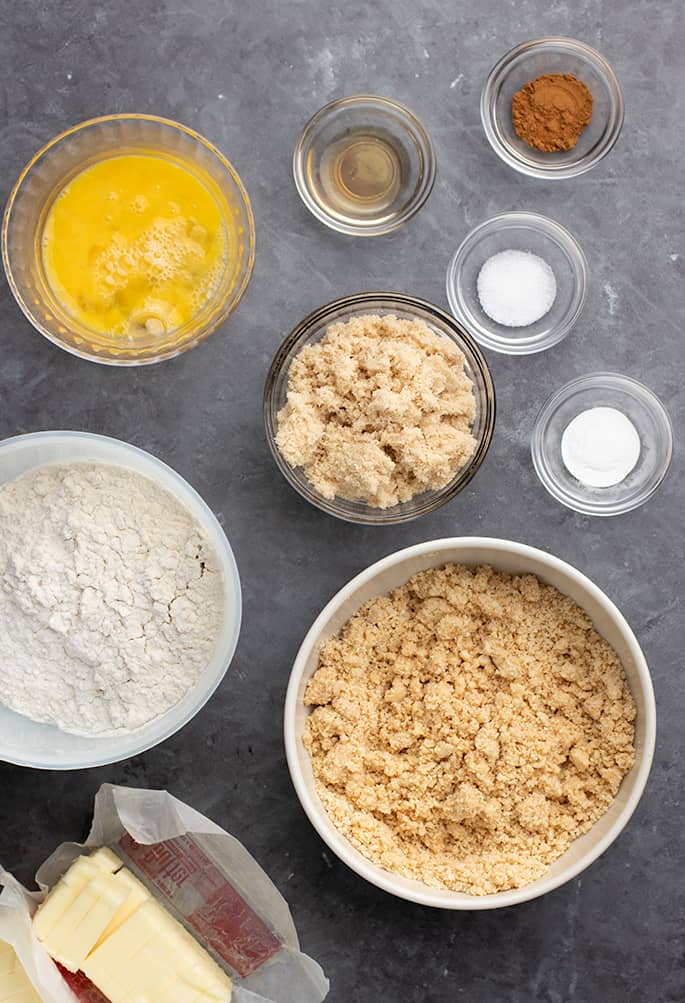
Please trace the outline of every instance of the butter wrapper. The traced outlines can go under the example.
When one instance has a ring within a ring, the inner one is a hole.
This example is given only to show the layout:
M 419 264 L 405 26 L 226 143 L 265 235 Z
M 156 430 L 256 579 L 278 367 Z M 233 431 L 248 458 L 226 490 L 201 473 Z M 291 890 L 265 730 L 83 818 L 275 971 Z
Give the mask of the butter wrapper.
M 184 925 L 234 981 L 232 1003 L 322 1003 L 330 986 L 319 965 L 301 951 L 289 907 L 269 878 L 240 842 L 204 816 L 166 792 L 131 788 L 104 784 L 96 796 L 92 827 L 85 844 L 63 843 L 38 870 L 36 879 L 43 892 L 28 894 L 9 874 L 0 871 L 0 882 L 5 886 L 0 899 L 0 937 L 12 944 L 40 996 L 51 1003 L 108 1003 L 96 987 L 81 973 L 71 974 L 53 963 L 33 934 L 30 916 L 44 896 L 79 855 L 105 845 L 114 851 L 177 921 Z

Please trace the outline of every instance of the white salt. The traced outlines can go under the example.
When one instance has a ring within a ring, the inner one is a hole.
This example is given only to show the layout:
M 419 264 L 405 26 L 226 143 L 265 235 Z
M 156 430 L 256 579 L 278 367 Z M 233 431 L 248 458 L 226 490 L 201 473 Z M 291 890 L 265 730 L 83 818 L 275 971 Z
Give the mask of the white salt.
M 499 252 L 490 257 L 482 266 L 477 279 L 477 292 L 483 310 L 496 323 L 509 327 L 526 327 L 541 319 L 553 305 L 557 290 L 555 275 L 548 263 L 538 256 L 530 252 L 512 249 Z
M 573 477 L 589 487 L 610 487 L 623 481 L 634 468 L 640 456 L 641 446 L 639 435 L 634 425 L 621 411 L 610 407 L 595 407 L 586 410 L 577 415 L 564 430 L 561 442 L 561 454 L 564 464 Z

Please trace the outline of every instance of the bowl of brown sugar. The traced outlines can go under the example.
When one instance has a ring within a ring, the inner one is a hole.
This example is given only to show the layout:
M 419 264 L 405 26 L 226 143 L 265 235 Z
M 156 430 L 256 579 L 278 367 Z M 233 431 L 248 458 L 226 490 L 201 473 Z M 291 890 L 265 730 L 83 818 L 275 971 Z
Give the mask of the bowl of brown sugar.
M 622 93 L 616 75 L 607 61 L 586 43 L 567 38 L 542 38 L 520 44 L 503 56 L 489 74 L 481 95 L 481 119 L 488 141 L 503 161 L 516 170 L 529 176 L 551 179 L 569 178 L 581 174 L 593 167 L 608 154 L 618 139 L 623 124 L 624 108 Z
M 655 738 L 655 701 L 649 671 L 635 635 L 613 602 L 581 572 L 550 554 L 509 540 L 468 537 L 431 541 L 394 553 L 358 574 L 327 604 L 305 637 L 293 665 L 285 705 L 285 743 L 290 774 L 304 810 L 328 847 L 361 877 L 400 898 L 444 909 L 477 910 L 509 906 L 541 896 L 580 874 L 610 846 L 628 822 L 642 794 L 652 762 Z
M 320 307 L 303 320 L 285 339 L 272 362 L 264 388 L 264 418 L 268 443 L 277 466 L 294 489 L 317 508 L 346 521 L 375 525 L 405 522 L 437 509 L 462 491 L 478 471 L 491 443 L 495 419 L 495 392 L 488 366 L 475 341 L 459 322 L 431 303 L 406 294 L 369 292 L 345 297 Z

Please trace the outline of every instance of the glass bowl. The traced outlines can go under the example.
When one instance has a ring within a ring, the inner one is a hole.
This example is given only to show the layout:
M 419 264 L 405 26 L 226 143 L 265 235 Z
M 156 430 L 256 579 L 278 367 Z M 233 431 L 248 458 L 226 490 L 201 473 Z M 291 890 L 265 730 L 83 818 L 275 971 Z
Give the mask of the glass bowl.
M 487 79 L 481 95 L 481 117 L 484 130 L 490 144 L 503 161 L 516 170 L 529 176 L 550 179 L 570 178 L 589 170 L 608 154 L 618 139 L 624 119 L 623 97 L 617 78 L 608 62 L 587 44 L 573 39 L 550 37 L 525 42 L 512 49 L 494 66 Z M 522 140 L 514 130 L 512 119 L 512 99 L 515 93 L 529 81 L 550 73 L 571 73 L 588 87 L 593 97 L 592 118 L 572 150 L 550 153 L 537 150 Z
M 513 355 L 530 354 L 545 350 L 561 341 L 576 323 L 585 299 L 587 272 L 585 256 L 575 238 L 557 222 L 537 214 L 528 212 L 507 212 L 493 217 L 476 227 L 459 246 L 448 268 L 446 288 L 451 311 L 481 345 L 498 352 Z M 546 261 L 553 270 L 558 288 L 551 308 L 539 321 L 525 327 L 509 327 L 498 324 L 487 315 L 481 306 L 477 291 L 477 279 L 482 266 L 492 255 L 510 249 L 532 252 Z
M 255 256 L 254 225 L 248 197 L 236 172 L 220 151 L 188 127 L 154 116 L 126 114 L 102 117 L 80 123 L 51 140 L 25 167 L 10 194 L 3 221 L 2 236 L 3 262 L 12 293 L 31 324 L 48 339 L 73 354 L 92 361 L 116 365 L 140 365 L 168 359 L 193 347 L 214 331 L 236 307 L 249 283 Z M 162 157 L 192 172 L 209 191 L 219 208 L 226 229 L 228 244 L 226 268 L 213 295 L 189 322 L 163 336 L 142 331 L 124 341 L 90 329 L 66 311 L 53 292 L 44 269 L 41 246 L 44 224 L 53 202 L 65 185 L 83 170 L 108 157 L 138 153 Z
M 608 516 L 626 513 L 640 506 L 652 496 L 666 476 L 672 456 L 672 428 L 667 412 L 653 392 L 636 380 L 616 373 L 596 373 L 574 379 L 553 394 L 544 405 L 535 423 L 531 443 L 532 460 L 538 477 L 550 494 L 567 507 L 587 515 Z M 612 407 L 624 413 L 635 427 L 640 437 L 641 449 L 637 464 L 623 481 L 610 487 L 591 487 L 583 484 L 571 475 L 562 461 L 561 442 L 565 428 L 580 413 L 593 407 Z
M 73 770 L 107 765 L 139 754 L 166 740 L 186 725 L 204 706 L 224 678 L 236 649 L 241 623 L 241 589 L 238 569 L 229 542 L 218 520 L 206 503 L 186 480 L 155 456 L 128 443 L 106 436 L 74 431 L 49 431 L 20 435 L 0 442 L 0 484 L 6 483 L 33 469 L 55 463 L 92 462 L 121 466 L 147 477 L 174 496 L 198 522 L 215 551 L 223 574 L 225 595 L 224 622 L 213 654 L 202 675 L 177 703 L 156 719 L 130 732 L 97 736 L 79 735 L 63 731 L 51 724 L 36 722 L 0 704 L 0 760 L 36 769 L 53 770 Z
M 306 125 L 297 143 L 293 158 L 293 175 L 298 192 L 304 203 L 316 218 L 338 232 L 350 235 L 372 236 L 387 233 L 401 226 L 421 208 L 432 190 L 436 174 L 436 159 L 432 141 L 421 123 L 407 107 L 391 99 L 370 95 L 355 95 L 331 102 L 318 111 Z M 383 201 L 344 198 L 344 182 L 333 185 L 326 166 L 330 161 L 330 150 L 353 134 L 365 145 L 380 143 L 380 169 L 388 169 L 388 198 Z
M 467 332 L 442 310 L 426 301 L 403 293 L 369 292 L 345 297 L 324 305 L 307 316 L 285 339 L 272 362 L 266 381 L 264 395 L 264 419 L 268 444 L 277 466 L 291 486 L 309 502 L 329 514 L 350 522 L 369 525 L 385 525 L 406 522 L 436 510 L 463 490 L 477 472 L 489 448 L 495 425 L 495 392 L 489 369 L 482 354 Z M 453 341 L 465 355 L 465 371 L 473 382 L 476 410 L 472 432 L 477 442 L 473 455 L 446 486 L 436 491 L 429 491 L 387 509 L 374 508 L 361 501 L 350 501 L 339 497 L 329 500 L 318 493 L 301 469 L 291 467 L 283 457 L 276 444 L 277 416 L 286 401 L 290 365 L 305 345 L 319 341 L 332 323 L 347 321 L 356 316 L 390 313 L 403 318 L 423 320 L 438 334 Z

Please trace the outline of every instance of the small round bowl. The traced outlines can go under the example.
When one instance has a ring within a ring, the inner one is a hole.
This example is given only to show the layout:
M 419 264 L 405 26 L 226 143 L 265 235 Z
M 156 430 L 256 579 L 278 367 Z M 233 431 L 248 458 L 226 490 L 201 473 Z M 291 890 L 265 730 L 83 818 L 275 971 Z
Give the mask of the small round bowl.
M 575 238 L 563 226 L 548 218 L 532 212 L 505 212 L 489 219 L 471 231 L 456 251 L 447 271 L 446 289 L 451 311 L 481 345 L 503 354 L 524 355 L 542 351 L 558 343 L 568 334 L 580 315 L 586 294 L 587 268 L 585 257 Z M 482 266 L 492 255 L 510 249 L 532 252 L 545 260 L 553 270 L 557 285 L 556 297 L 549 311 L 538 321 L 525 327 L 509 327 L 496 323 L 483 310 L 477 293 L 477 279 Z
M 644 504 L 655 492 L 666 476 L 672 456 L 672 428 L 667 412 L 652 391 L 634 379 L 615 373 L 596 373 L 574 379 L 553 394 L 544 405 L 535 423 L 531 443 L 532 461 L 539 479 L 552 496 L 569 508 L 588 515 L 609 516 L 628 512 Z M 568 471 L 562 460 L 561 441 L 565 428 L 580 413 L 593 407 L 612 407 L 624 413 L 634 425 L 640 437 L 641 449 L 637 464 L 626 478 L 617 485 L 600 488 L 583 485 Z
M 408 108 L 396 101 L 372 95 L 357 95 L 334 101 L 320 109 L 306 125 L 297 143 L 293 158 L 293 175 L 298 192 L 304 203 L 316 218 L 338 232 L 350 235 L 372 236 L 387 233 L 400 227 L 419 210 L 429 196 L 434 184 L 436 173 L 435 151 L 429 135 L 421 123 Z M 321 171 L 326 151 L 335 143 L 354 133 L 374 136 L 386 141 L 398 157 L 397 185 L 390 200 L 380 206 L 369 205 L 332 198 L 327 192 Z
M 619 610 L 598 587 L 574 567 L 545 552 L 508 540 L 466 537 L 425 542 L 394 553 L 359 573 L 330 600 L 309 630 L 297 654 L 290 677 L 285 704 L 284 731 L 288 767 L 299 800 L 317 833 L 340 859 L 365 880 L 402 899 L 437 908 L 457 910 L 484 910 L 511 906 L 539 897 L 577 876 L 608 848 L 630 819 L 644 790 L 653 758 L 656 727 L 655 701 L 649 670 L 637 640 Z M 613 646 L 621 661 L 638 710 L 635 725 L 636 759 L 607 812 L 534 882 L 521 888 L 480 896 L 432 888 L 420 882 L 394 874 L 369 861 L 336 829 L 319 798 L 310 759 L 302 740 L 309 709 L 303 701 L 307 685 L 317 668 L 320 648 L 366 601 L 403 585 L 413 574 L 448 563 L 487 564 L 499 571 L 512 574 L 534 574 L 575 601 L 589 615 L 600 634 Z
M 139 365 L 157 362 L 183 353 L 209 336 L 237 306 L 250 280 L 255 256 L 254 224 L 248 197 L 238 175 L 220 151 L 193 130 L 172 121 L 148 115 L 126 114 L 102 117 L 82 122 L 53 139 L 28 162 L 11 192 L 4 215 L 2 231 L 3 263 L 12 293 L 25 316 L 41 334 L 70 353 L 92 361 L 114 365 Z M 226 230 L 228 250 L 225 270 L 213 295 L 187 324 L 163 335 L 141 333 L 124 341 L 88 328 L 67 312 L 54 293 L 45 272 L 40 242 L 46 219 L 55 198 L 74 177 L 101 160 L 127 153 L 153 155 L 166 159 L 193 173 L 215 199 Z
M 231 662 L 237 644 L 241 619 L 241 594 L 239 574 L 232 551 L 222 527 L 208 506 L 191 486 L 176 472 L 154 456 L 125 442 L 104 436 L 72 431 L 50 431 L 20 435 L 0 442 L 0 484 L 13 480 L 30 470 L 50 464 L 77 461 L 94 461 L 125 467 L 149 478 L 176 498 L 199 523 L 216 553 L 222 570 L 225 594 L 224 621 L 214 652 L 202 676 L 178 703 L 157 719 L 127 734 L 96 737 L 67 733 L 52 725 L 36 722 L 0 704 L 0 760 L 27 767 L 50 770 L 73 770 L 107 765 L 136 755 L 163 742 L 184 726 L 202 709 L 222 680 Z
M 467 332 L 442 310 L 424 300 L 400 293 L 368 292 L 345 297 L 324 305 L 306 317 L 285 339 L 272 362 L 266 381 L 264 395 L 264 419 L 268 444 L 277 466 L 290 485 L 305 499 L 325 512 L 349 522 L 370 525 L 386 525 L 405 522 L 434 511 L 461 492 L 475 475 L 487 453 L 494 430 L 496 405 L 494 387 L 488 366 L 482 354 Z M 473 455 L 467 463 L 443 489 L 421 493 L 410 500 L 387 509 L 374 508 L 361 501 L 350 501 L 337 497 L 330 501 L 319 494 L 300 468 L 293 468 L 286 461 L 275 444 L 278 427 L 277 415 L 286 402 L 290 364 L 304 346 L 321 340 L 330 324 L 347 321 L 356 316 L 390 313 L 403 318 L 418 318 L 428 324 L 434 332 L 453 341 L 465 355 L 465 371 L 474 384 L 476 411 L 472 432 L 477 442 Z
M 490 144 L 503 161 L 516 170 L 529 176 L 548 179 L 562 179 L 576 176 L 592 168 L 608 154 L 618 139 L 624 119 L 623 97 L 617 78 L 607 61 L 587 44 L 572 39 L 551 37 L 525 42 L 512 49 L 492 69 L 483 88 L 480 105 L 483 128 Z M 550 73 L 571 73 L 586 85 L 593 96 L 592 118 L 572 150 L 549 153 L 532 148 L 516 134 L 512 120 L 512 101 L 514 94 L 530 81 Z

